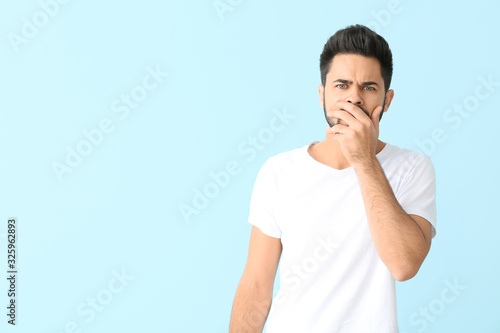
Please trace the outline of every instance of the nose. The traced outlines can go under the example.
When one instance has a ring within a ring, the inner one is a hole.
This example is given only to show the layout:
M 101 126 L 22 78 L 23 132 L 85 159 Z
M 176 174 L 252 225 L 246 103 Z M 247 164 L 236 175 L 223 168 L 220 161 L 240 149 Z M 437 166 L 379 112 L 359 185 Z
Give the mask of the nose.
M 347 102 L 357 105 L 361 105 L 363 101 L 358 89 L 353 88 L 352 90 L 351 88 L 346 98 Z

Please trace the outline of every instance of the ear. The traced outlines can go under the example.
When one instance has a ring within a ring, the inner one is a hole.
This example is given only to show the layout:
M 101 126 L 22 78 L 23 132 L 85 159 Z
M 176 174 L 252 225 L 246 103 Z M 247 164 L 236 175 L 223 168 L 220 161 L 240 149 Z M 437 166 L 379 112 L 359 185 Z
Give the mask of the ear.
M 385 101 L 385 105 L 384 112 L 387 112 L 394 96 L 394 91 L 393 89 L 389 89 L 386 94 Z
M 320 104 L 322 109 L 324 109 L 323 100 L 324 90 L 324 86 L 320 84 L 318 85 L 318 89 Z

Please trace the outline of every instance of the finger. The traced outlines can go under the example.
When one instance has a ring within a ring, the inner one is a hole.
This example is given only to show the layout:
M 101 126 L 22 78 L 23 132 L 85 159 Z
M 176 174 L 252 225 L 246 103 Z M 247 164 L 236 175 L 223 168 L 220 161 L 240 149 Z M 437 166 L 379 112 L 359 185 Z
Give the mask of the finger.
M 382 111 L 383 107 L 382 106 L 378 106 L 373 112 L 371 118 L 377 133 L 379 133 L 379 127 L 380 115 Z
M 337 124 L 329 129 L 329 133 L 335 141 L 342 142 L 348 137 L 348 132 L 350 128 L 349 126 L 340 124 Z
M 361 121 L 364 119 L 369 118 L 367 114 L 359 107 L 353 104 L 348 102 L 343 102 L 341 101 L 336 103 L 337 107 L 341 108 L 344 110 L 349 112 L 352 116 Z
M 327 133 L 336 135 L 337 134 L 342 134 L 340 135 L 347 133 L 348 129 L 349 131 L 349 126 L 340 124 L 337 124 L 332 127 L 328 128 Z
M 334 110 L 332 111 L 328 111 L 327 114 L 328 117 L 335 118 L 342 120 L 348 125 L 350 126 L 354 125 L 357 121 L 356 119 L 350 112 L 341 110 Z

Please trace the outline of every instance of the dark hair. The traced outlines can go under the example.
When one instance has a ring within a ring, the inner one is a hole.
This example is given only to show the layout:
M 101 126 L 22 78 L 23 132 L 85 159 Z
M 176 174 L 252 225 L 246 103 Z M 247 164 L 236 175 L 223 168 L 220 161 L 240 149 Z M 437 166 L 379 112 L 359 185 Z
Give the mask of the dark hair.
M 325 45 L 320 57 L 321 84 L 325 86 L 326 76 L 330 69 L 332 61 L 335 55 L 340 54 L 356 54 L 375 58 L 380 62 L 381 68 L 381 74 L 384 81 L 385 91 L 388 91 L 391 81 L 393 69 L 392 53 L 386 40 L 382 37 L 364 25 L 357 24 L 348 26 L 338 31 L 332 36 L 328 40 Z

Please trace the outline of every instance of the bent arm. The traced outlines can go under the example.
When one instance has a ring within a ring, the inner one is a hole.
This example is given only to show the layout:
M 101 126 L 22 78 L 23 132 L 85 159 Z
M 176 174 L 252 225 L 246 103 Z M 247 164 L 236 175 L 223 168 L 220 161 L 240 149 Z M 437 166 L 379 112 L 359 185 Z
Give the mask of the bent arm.
M 379 162 L 376 158 L 370 162 L 359 164 L 355 168 L 362 194 L 370 230 L 375 246 L 380 257 L 396 280 L 403 281 L 410 279 L 415 276 L 428 253 L 431 245 L 431 224 L 425 219 L 416 215 L 408 215 L 398 202 Z

